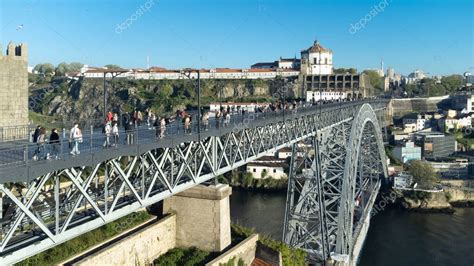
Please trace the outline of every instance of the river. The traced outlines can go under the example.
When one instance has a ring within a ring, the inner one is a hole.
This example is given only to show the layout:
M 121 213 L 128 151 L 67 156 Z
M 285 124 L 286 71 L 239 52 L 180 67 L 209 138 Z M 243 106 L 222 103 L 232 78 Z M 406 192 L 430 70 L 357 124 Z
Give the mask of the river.
M 474 209 L 456 209 L 455 214 L 427 213 L 418 213 L 408 212 L 396 209 L 389 209 L 380 213 L 373 218 L 360 258 L 360 265 L 465 265 L 474 266 Z M 286 193 L 270 193 L 254 192 L 234 189 L 231 198 L 231 216 L 232 222 L 255 228 L 258 232 L 269 235 L 281 241 L 286 197 Z

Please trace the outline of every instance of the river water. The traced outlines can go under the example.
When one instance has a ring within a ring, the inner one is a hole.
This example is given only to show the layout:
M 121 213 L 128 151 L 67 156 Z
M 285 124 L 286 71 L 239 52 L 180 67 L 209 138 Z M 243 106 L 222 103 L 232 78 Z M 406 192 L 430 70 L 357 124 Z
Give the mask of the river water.
M 371 224 L 360 258 L 360 265 L 470 265 L 474 265 L 474 209 L 456 209 L 455 214 L 429 213 L 416 213 L 393 209 L 386 210 L 373 217 Z M 255 228 L 258 232 L 269 235 L 278 240 L 282 240 L 283 223 L 286 197 L 286 193 L 267 193 L 247 191 L 234 189 L 231 198 L 231 216 L 232 222 Z

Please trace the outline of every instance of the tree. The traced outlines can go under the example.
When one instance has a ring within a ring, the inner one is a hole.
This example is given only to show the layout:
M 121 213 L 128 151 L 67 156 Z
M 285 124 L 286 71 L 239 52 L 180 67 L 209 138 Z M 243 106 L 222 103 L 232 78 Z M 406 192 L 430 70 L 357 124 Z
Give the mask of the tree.
M 456 91 L 462 88 L 463 84 L 463 76 L 459 75 L 452 75 L 448 76 L 442 77 L 441 82 L 446 89 L 448 93 L 451 93 Z
M 171 84 L 167 83 L 163 85 L 160 90 L 160 93 L 159 93 L 161 97 L 167 98 L 173 94 L 173 86 Z
M 122 68 L 118 65 L 112 64 L 108 64 L 104 66 L 105 68 L 110 69 L 120 69 Z
M 378 91 L 381 92 L 385 91 L 384 90 L 384 80 L 382 76 L 381 78 L 379 74 L 377 71 L 371 70 L 366 70 L 362 73 L 366 74 L 372 87 Z
M 406 164 L 405 167 L 409 174 L 413 176 L 413 182 L 418 184 L 418 187 L 424 188 L 431 189 L 435 183 L 439 181 L 439 175 L 434 170 L 430 164 L 425 161 L 418 160 L 414 160 Z
M 34 71 L 36 71 L 41 74 L 50 76 L 54 74 L 54 71 L 55 69 L 53 65 L 49 63 L 39 63 L 41 64 L 37 64 L 34 68 Z

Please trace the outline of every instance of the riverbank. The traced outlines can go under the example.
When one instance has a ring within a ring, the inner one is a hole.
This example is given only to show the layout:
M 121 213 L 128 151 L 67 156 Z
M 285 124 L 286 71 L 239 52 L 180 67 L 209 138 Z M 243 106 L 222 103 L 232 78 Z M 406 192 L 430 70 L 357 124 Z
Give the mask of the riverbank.
M 383 190 L 382 189 L 374 206 L 374 212 L 376 213 L 382 211 L 387 206 L 398 208 L 409 211 L 424 213 L 453 213 L 455 208 L 469 208 L 474 207 L 474 199 L 472 191 L 467 191 L 461 188 L 456 188 L 450 187 L 437 192 L 431 192 L 407 190 L 399 190 L 391 188 Z

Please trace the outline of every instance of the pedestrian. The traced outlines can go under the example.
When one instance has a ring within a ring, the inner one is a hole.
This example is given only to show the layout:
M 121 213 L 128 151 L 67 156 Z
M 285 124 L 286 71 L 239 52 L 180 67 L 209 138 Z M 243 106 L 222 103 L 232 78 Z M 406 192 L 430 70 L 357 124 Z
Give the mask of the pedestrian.
M 46 133 L 46 129 L 44 128 L 40 128 L 40 131 L 36 141 L 37 145 L 37 149 L 33 158 L 35 159 L 33 160 L 45 159 L 46 157 L 45 151 Z
M 37 143 L 37 140 L 41 130 L 41 126 L 39 125 L 38 125 L 34 132 L 32 136 L 32 141 L 33 143 Z
M 160 117 L 159 117 L 155 120 L 155 124 L 154 122 L 153 126 L 155 130 L 155 136 L 157 140 L 160 138 L 160 130 L 161 126 L 160 121 Z
M 71 155 L 76 155 L 80 154 L 79 147 L 79 143 L 82 143 L 83 139 L 82 137 L 82 133 L 77 123 L 76 122 L 72 128 L 71 127 L 70 133 L 70 137 L 69 135 L 70 142 L 72 145 L 71 151 Z
M 206 130 L 207 132 L 208 128 L 209 120 L 209 115 L 207 112 L 203 114 L 202 119 L 202 123 L 205 131 Z
M 118 114 L 117 113 L 113 113 L 113 117 L 112 122 L 118 123 Z
M 219 128 L 220 128 L 220 121 L 221 115 L 221 111 L 218 109 L 216 112 L 215 119 L 216 117 L 216 127 Z
M 113 146 L 117 146 L 119 138 L 119 132 L 118 123 L 116 122 L 114 122 L 112 126 L 112 134 L 114 139 L 114 143 Z
M 156 116 L 153 111 L 150 111 L 149 114 L 149 118 L 150 122 L 149 120 L 149 125 L 152 126 L 154 125 L 156 120 L 157 120 Z
M 137 114 L 137 125 L 140 126 L 142 121 L 143 121 L 143 115 L 141 111 L 138 111 Z
M 111 122 L 106 122 L 103 129 L 103 133 L 105 138 L 104 140 L 103 147 L 106 148 L 110 147 L 110 139 L 112 131 Z
M 51 156 L 55 159 L 57 160 L 59 158 L 60 142 L 60 138 L 58 132 L 56 128 L 55 128 L 53 129 L 52 129 L 49 140 L 49 144 L 51 145 Z
M 190 116 L 186 116 L 184 119 L 184 124 L 185 134 L 191 134 L 190 130 L 188 129 L 190 129 L 190 125 L 191 121 Z
M 125 124 L 126 142 L 126 144 L 129 145 L 133 144 L 133 128 L 134 122 L 131 120 Z
M 160 120 L 160 139 L 164 137 L 166 128 L 166 122 L 164 117 L 163 116 Z
M 109 110 L 106 116 L 106 121 L 111 122 L 113 119 L 113 113 L 110 111 Z

